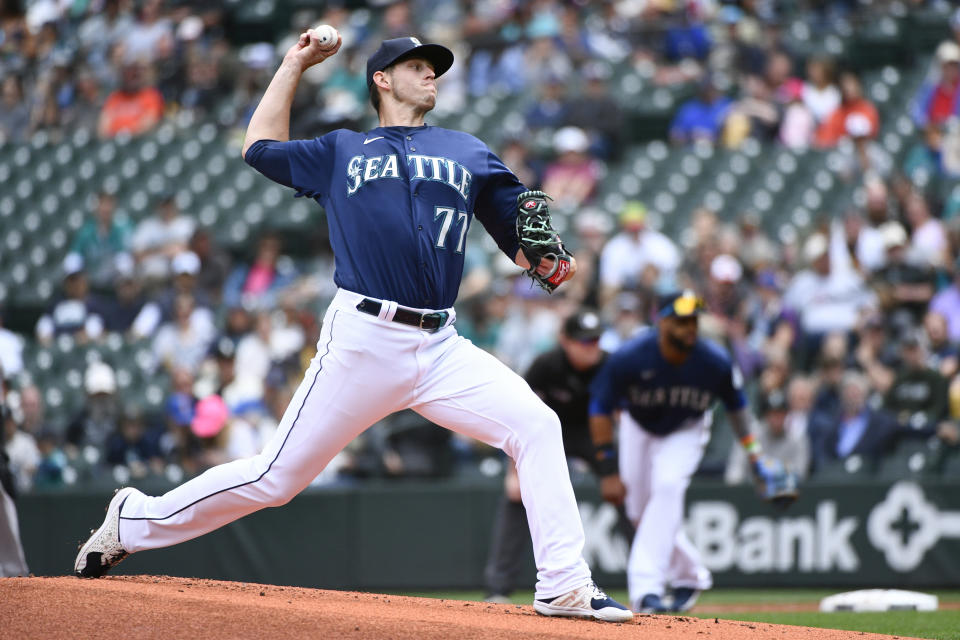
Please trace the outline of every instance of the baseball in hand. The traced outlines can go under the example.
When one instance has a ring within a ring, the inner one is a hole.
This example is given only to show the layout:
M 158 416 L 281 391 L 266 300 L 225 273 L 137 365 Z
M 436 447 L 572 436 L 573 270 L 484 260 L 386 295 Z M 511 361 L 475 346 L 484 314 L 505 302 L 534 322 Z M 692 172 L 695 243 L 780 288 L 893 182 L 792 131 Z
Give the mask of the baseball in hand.
M 316 27 L 310 30 L 309 34 L 313 41 L 317 42 L 320 48 L 325 50 L 333 48 L 338 41 L 339 35 L 335 28 L 329 25 L 324 24 Z

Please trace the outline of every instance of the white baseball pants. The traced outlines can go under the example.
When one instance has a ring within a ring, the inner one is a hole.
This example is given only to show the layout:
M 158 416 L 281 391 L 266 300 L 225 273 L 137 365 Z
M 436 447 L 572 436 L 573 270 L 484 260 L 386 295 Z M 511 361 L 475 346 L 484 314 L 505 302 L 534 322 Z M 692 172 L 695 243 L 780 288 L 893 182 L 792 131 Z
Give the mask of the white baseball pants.
M 620 417 L 619 440 L 619 456 L 620 474 L 626 488 L 625 507 L 626 514 L 636 528 L 628 560 L 627 576 L 630 601 L 636 604 L 646 594 L 664 595 L 665 587 L 687 587 L 697 589 L 710 589 L 713 577 L 702 563 L 698 552 L 683 530 L 683 518 L 685 493 L 702 457 L 709 435 L 710 421 L 706 417 L 695 420 L 666 436 L 653 435 L 643 429 L 624 411 Z
M 282 419 L 276 434 L 259 455 L 215 467 L 158 498 L 132 494 L 121 509 L 120 542 L 129 553 L 172 545 L 207 533 L 258 509 L 285 504 L 308 485 L 338 452 L 373 423 L 396 411 L 411 408 L 433 422 L 502 449 L 515 460 L 530 527 L 538 573 L 536 598 L 556 597 L 591 582 L 590 571 L 582 557 L 584 535 L 565 460 L 558 418 L 531 390 L 524 380 L 495 358 L 458 335 L 453 326 L 453 309 L 447 326 L 433 334 L 391 320 L 397 303 L 384 302 L 379 318 L 355 309 L 364 296 L 340 289 L 326 312 L 316 354 Z

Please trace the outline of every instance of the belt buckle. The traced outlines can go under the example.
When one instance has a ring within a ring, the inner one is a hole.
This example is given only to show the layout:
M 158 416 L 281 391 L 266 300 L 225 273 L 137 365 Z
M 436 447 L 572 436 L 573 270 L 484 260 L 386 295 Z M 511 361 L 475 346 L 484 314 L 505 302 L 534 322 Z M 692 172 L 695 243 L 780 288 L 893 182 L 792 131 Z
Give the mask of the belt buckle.
M 435 332 L 442 328 L 449 316 L 447 311 L 423 314 L 422 313 L 419 324 L 419 328 L 424 331 Z M 437 327 L 432 329 L 424 327 L 424 321 L 428 318 L 435 318 L 439 321 Z

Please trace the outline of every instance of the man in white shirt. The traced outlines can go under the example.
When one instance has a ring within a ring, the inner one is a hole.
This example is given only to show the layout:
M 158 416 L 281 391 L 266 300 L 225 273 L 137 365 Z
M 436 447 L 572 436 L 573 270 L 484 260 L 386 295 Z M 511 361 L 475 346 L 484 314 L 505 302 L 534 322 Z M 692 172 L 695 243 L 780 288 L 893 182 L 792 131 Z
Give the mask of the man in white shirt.
M 170 263 L 175 256 L 187 250 L 189 241 L 195 229 L 195 221 L 188 216 L 180 215 L 172 194 L 168 194 L 158 203 L 155 215 L 147 217 L 137 225 L 131 243 L 131 247 L 140 269 L 141 276 L 150 283 L 167 278 L 170 273 Z
M 646 226 L 647 208 L 640 202 L 628 202 L 620 215 L 621 232 L 610 239 L 601 253 L 600 268 L 601 301 L 604 305 L 613 299 L 620 290 L 636 288 L 650 279 L 655 280 L 647 284 L 672 281 L 681 260 L 681 255 L 675 244 L 663 234 Z

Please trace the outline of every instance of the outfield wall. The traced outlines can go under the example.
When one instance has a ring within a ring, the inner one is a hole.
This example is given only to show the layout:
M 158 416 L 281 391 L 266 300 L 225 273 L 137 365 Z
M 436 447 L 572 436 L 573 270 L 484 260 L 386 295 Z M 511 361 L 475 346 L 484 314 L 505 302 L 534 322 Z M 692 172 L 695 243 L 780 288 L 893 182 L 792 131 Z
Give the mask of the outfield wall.
M 211 534 L 175 547 L 136 554 L 119 566 L 116 573 L 149 573 L 328 588 L 389 589 L 481 588 L 491 524 L 499 494 L 497 483 L 453 482 L 375 484 L 307 491 L 282 508 L 264 510 Z M 758 500 L 750 489 L 696 483 L 689 492 L 686 510 L 688 532 L 714 574 L 716 586 L 845 586 L 954 587 L 960 584 L 960 490 L 950 483 L 902 481 L 892 485 L 863 484 L 807 485 L 799 502 L 786 512 L 778 512 Z M 79 493 L 71 491 L 26 495 L 18 503 L 27 562 L 35 575 L 61 575 L 71 568 L 77 544 L 102 517 L 109 491 Z M 623 586 L 628 544 L 613 508 L 599 501 L 595 485 L 587 481 L 576 489 L 587 536 L 585 555 L 604 586 Z M 527 560 L 527 586 L 532 585 L 535 573 L 531 553 Z

